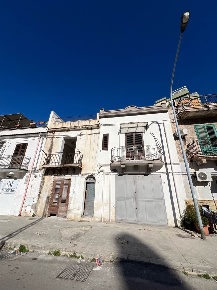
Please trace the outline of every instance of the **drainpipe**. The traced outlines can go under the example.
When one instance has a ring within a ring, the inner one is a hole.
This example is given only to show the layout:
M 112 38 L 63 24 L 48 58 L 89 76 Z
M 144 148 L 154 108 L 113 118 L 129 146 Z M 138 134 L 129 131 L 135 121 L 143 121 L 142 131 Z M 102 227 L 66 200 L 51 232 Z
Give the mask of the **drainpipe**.
M 33 170 L 35 161 L 36 159 L 37 154 L 39 146 L 41 139 L 41 134 L 39 133 L 38 141 L 36 149 L 34 155 L 32 163 L 30 170 L 28 179 L 24 194 L 23 198 L 19 212 L 18 216 L 22 216 L 21 215 L 23 208 L 26 198 L 27 193 L 29 186 L 32 175 Z

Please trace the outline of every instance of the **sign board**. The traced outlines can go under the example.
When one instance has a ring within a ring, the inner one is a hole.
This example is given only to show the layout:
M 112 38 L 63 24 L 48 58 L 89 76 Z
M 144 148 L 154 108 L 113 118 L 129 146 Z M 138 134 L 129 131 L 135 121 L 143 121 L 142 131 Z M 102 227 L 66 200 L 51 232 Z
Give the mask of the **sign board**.
M 19 181 L 18 180 L 10 179 L 2 179 L 0 183 L 0 194 L 15 194 L 16 190 L 18 186 Z

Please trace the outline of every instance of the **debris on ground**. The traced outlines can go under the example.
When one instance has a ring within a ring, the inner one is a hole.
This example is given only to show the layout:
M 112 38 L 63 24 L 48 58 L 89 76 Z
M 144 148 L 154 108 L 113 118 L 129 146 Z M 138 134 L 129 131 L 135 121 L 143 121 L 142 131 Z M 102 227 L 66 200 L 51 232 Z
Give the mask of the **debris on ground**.
M 97 258 L 96 259 L 96 265 L 98 266 L 102 266 L 102 262 L 103 262 L 101 257 Z

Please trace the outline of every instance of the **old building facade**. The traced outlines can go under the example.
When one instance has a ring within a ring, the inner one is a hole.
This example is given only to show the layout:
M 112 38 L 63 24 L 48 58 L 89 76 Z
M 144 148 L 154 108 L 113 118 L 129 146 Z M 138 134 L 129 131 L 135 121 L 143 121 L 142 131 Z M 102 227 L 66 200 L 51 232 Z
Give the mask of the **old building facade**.
M 103 219 L 111 221 L 160 225 L 174 225 L 179 223 L 180 215 L 184 208 L 185 193 L 180 174 L 181 170 L 176 149 L 174 140 L 172 137 L 172 130 L 168 111 L 165 105 L 160 106 L 142 107 L 130 106 L 124 109 L 114 110 L 101 110 L 99 114 L 100 131 L 99 146 L 99 150 L 97 161 L 101 177 L 99 182 L 101 185 L 103 205 Z
M 35 214 L 39 188 L 41 180 L 41 173 L 39 169 L 40 161 L 41 163 L 42 152 L 45 142 L 47 129 L 28 119 L 22 114 L 13 114 L 7 115 L 0 116 L 0 215 L 26 215 L 31 216 Z
M 163 225 L 173 225 L 178 224 L 181 213 L 184 209 L 186 197 L 181 174 L 176 174 L 181 171 L 172 131 L 168 110 L 164 104 L 150 107 L 140 107 L 130 106 L 124 109 L 114 110 L 101 110 L 95 119 L 72 121 L 65 122 L 56 113 L 52 112 L 48 123 L 48 131 L 46 143 L 44 149 L 44 156 L 41 166 L 43 173 L 37 207 L 37 215 L 41 216 L 45 213 L 47 217 L 53 215 L 75 220 L 87 220 L 124 222 Z
M 186 87 L 183 87 L 173 92 L 173 98 L 179 125 L 181 132 L 183 142 L 187 156 L 191 173 L 192 179 L 195 189 L 197 195 L 198 203 L 202 205 L 208 205 L 210 209 L 217 210 L 217 176 L 216 172 L 217 168 L 217 128 L 216 130 L 217 122 L 217 95 L 200 95 L 197 93 L 190 93 Z M 192 203 L 192 197 L 186 173 L 181 150 L 180 143 L 177 137 L 176 128 L 171 108 L 169 108 L 169 112 L 176 146 L 182 168 L 183 182 L 185 186 L 186 196 L 186 204 Z M 165 100 L 162 100 L 158 103 L 167 102 L 169 107 L 169 102 Z
M 97 181 L 96 175 L 97 173 L 97 167 L 96 158 L 98 150 L 99 130 L 99 124 L 97 119 L 70 121 L 63 121 L 55 112 L 51 112 L 50 118 L 48 124 L 48 133 L 44 153 L 44 158 L 41 165 L 43 172 L 43 179 L 41 183 L 37 208 L 37 215 L 42 216 L 44 212 L 48 216 L 57 216 L 64 217 L 75 220 L 79 220 L 82 218 L 89 217 L 97 219 L 98 215 L 97 213 L 98 209 L 96 190 L 95 189 Z

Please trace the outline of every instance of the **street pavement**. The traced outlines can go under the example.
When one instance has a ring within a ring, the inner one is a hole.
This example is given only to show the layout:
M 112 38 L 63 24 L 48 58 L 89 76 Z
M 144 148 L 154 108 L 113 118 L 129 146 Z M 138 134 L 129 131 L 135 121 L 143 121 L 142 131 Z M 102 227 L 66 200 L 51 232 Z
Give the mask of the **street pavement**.
M 4 260 L 0 260 L 0 290 L 36 290 L 40 289 L 47 290 L 58 290 L 60 289 L 69 290 L 73 289 L 78 290 L 99 290 L 103 289 L 108 290 L 142 290 L 146 289 L 151 290 L 204 290 L 202 289 L 212 290 L 216 289 L 217 283 L 213 280 L 209 280 L 196 276 L 188 276 L 181 272 L 170 269 L 166 267 L 144 262 L 126 261 L 120 261 L 113 263 L 104 263 L 99 268 L 92 262 L 92 270 L 83 282 L 81 281 L 82 275 L 70 276 L 71 279 L 59 278 L 62 271 L 66 268 L 78 266 L 83 266 L 86 262 L 78 262 L 72 259 L 61 257 L 55 257 L 35 252 L 22 256 L 18 255 Z
M 206 242 L 197 237 L 193 237 L 189 234 L 177 228 L 140 225 L 120 223 L 79 222 L 71 221 L 56 217 L 52 217 L 40 220 L 37 218 L 22 217 L 0 216 L 0 240 L 6 240 L 6 246 L 19 248 L 20 243 L 26 246 L 30 249 L 28 250 L 48 254 L 49 251 L 60 250 L 61 255 L 76 253 L 77 256 L 82 255 L 85 261 L 100 257 L 106 262 L 141 262 L 158 266 L 165 266 L 166 268 L 189 272 L 217 274 L 217 249 L 216 245 L 217 239 L 215 235 L 207 237 Z

